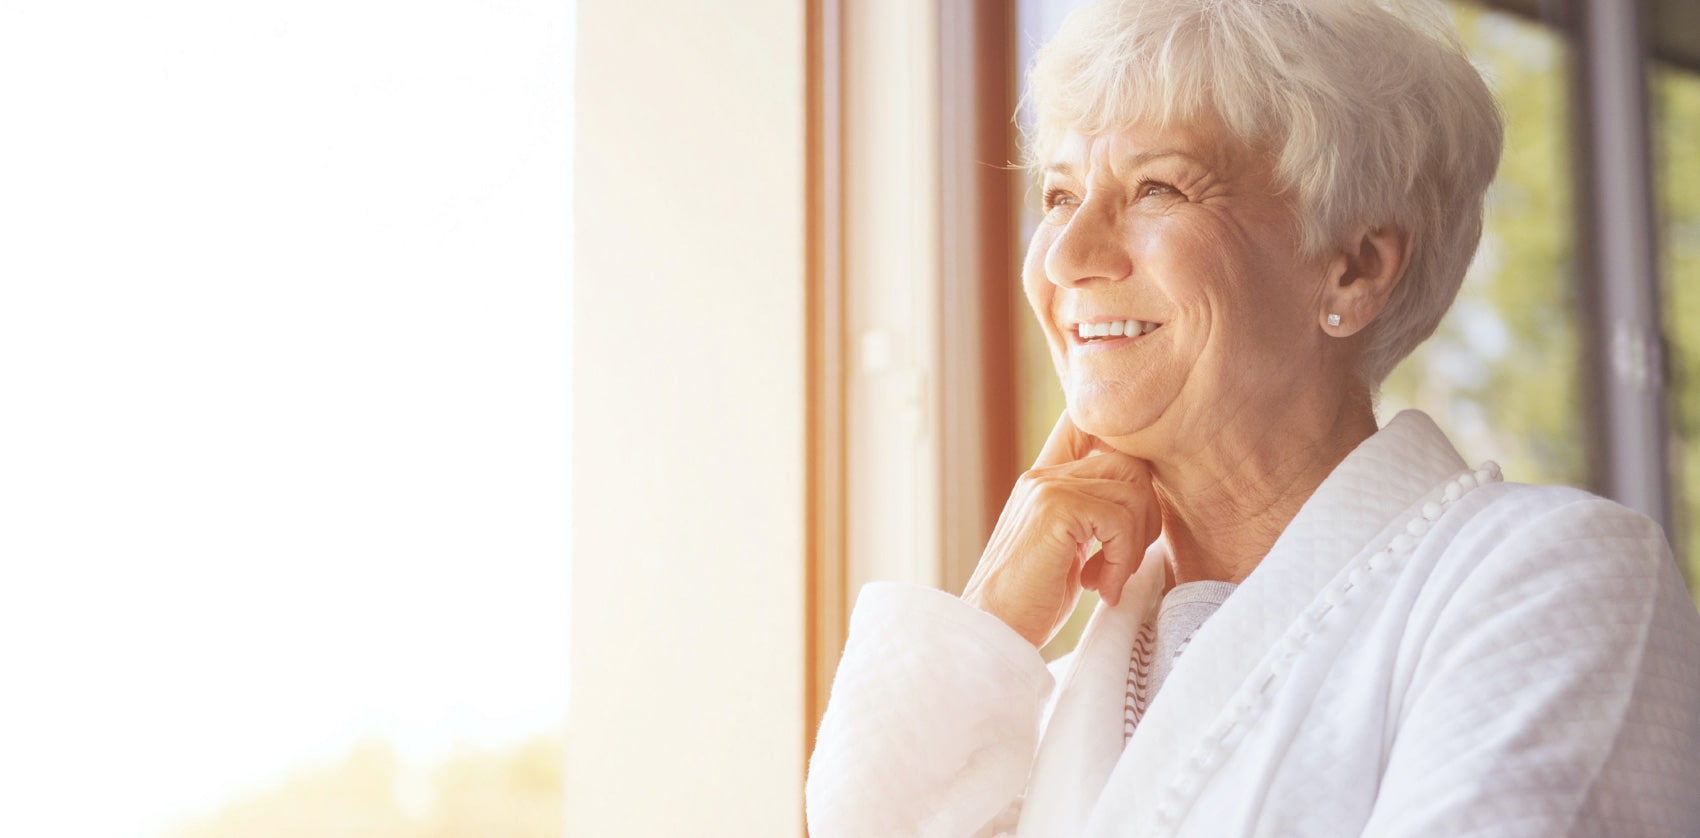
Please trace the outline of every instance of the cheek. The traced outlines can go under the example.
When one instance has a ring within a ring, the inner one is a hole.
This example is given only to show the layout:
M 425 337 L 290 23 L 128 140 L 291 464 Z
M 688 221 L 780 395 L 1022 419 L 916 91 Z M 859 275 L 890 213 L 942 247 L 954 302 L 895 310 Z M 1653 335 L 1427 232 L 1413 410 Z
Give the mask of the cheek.
M 1150 252 L 1168 271 L 1171 292 L 1179 299 L 1191 299 L 1214 310 L 1219 316 L 1274 315 L 1290 303 L 1291 265 L 1272 252 L 1232 230 L 1202 225 L 1189 225 L 1166 238 L 1161 247 L 1152 247 Z

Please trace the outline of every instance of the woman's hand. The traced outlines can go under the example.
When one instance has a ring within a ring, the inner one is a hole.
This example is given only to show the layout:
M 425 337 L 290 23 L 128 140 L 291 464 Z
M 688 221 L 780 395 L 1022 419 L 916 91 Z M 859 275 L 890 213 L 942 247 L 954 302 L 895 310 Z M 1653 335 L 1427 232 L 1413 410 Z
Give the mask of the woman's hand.
M 1111 606 L 1118 603 L 1123 586 L 1161 531 L 1161 518 L 1145 462 L 1104 448 L 1097 439 L 1077 429 L 1065 410 L 1032 468 L 1017 481 L 962 599 L 1000 618 L 1037 647 L 1042 647 L 1071 615 L 1083 588 L 1096 589 Z M 1087 557 L 1094 541 L 1103 549 Z

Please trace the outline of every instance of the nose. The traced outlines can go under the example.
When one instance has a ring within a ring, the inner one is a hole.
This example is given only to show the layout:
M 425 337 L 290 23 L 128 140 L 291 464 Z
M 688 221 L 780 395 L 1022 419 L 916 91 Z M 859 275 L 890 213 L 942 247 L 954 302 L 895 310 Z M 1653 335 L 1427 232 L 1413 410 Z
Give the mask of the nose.
M 1044 267 L 1047 279 L 1058 287 L 1071 288 L 1093 281 L 1116 281 L 1126 278 L 1131 272 L 1131 259 L 1119 233 L 1118 213 L 1112 202 L 1086 200 L 1072 216 L 1062 232 L 1053 240 L 1045 258 Z

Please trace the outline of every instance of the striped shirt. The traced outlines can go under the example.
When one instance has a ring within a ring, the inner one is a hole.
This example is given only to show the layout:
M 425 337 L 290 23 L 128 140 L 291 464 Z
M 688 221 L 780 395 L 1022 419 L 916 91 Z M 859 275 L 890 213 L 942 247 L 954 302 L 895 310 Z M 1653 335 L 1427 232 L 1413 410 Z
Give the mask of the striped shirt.
M 1131 655 L 1127 684 L 1124 720 L 1124 746 L 1180 656 L 1185 650 L 1193 635 L 1209 616 L 1214 613 L 1237 587 L 1236 583 L 1203 580 L 1178 584 L 1166 594 L 1155 614 L 1145 622 L 1136 636 Z

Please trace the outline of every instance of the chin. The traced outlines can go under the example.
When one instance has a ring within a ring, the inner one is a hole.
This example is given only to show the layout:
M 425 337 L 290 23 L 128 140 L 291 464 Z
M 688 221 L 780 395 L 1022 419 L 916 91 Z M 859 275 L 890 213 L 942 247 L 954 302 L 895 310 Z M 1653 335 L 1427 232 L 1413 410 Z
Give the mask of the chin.
M 1100 392 L 1072 392 L 1068 394 L 1068 409 L 1072 420 L 1079 430 L 1103 440 L 1133 436 L 1149 426 L 1157 419 L 1157 412 L 1122 393 L 1106 393 Z

